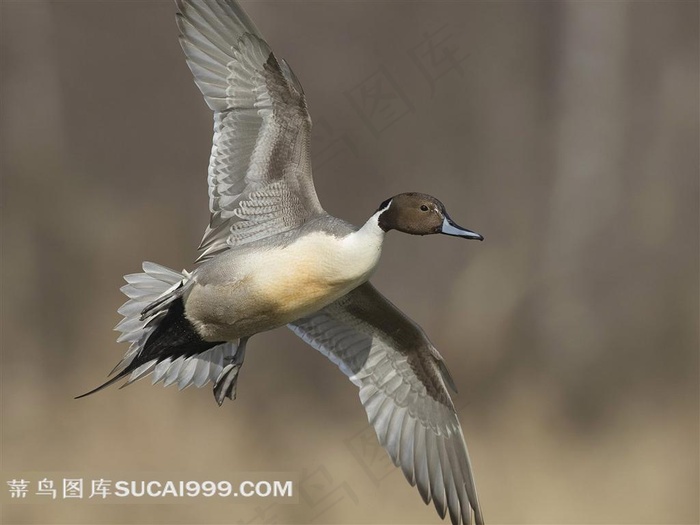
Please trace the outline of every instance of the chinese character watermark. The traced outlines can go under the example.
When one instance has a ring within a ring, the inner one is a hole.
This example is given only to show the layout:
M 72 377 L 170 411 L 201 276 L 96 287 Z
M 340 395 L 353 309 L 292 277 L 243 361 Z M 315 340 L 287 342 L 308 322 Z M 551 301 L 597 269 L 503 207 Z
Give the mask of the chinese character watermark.
M 383 449 L 379 443 L 375 432 L 373 426 L 365 426 L 363 430 L 354 436 L 346 440 L 346 445 L 375 485 L 379 486 L 381 481 L 395 471 L 395 467 L 388 453 Z
M 257 506 L 255 509 L 255 513 L 247 520 L 240 520 L 236 522 L 236 525 L 250 525 L 254 523 L 275 524 L 279 523 L 276 511 L 279 504 L 274 502 L 265 506 Z
M 90 498 L 96 497 L 100 497 L 104 499 L 111 494 L 111 481 L 100 478 L 96 480 L 92 480 L 91 485 L 91 491 Z
M 54 481 L 46 478 L 38 481 L 37 484 L 37 490 L 36 495 L 41 496 L 49 496 L 53 499 L 56 499 L 57 490 L 54 487 Z
M 11 497 L 12 498 L 26 498 L 28 492 L 29 482 L 23 479 L 17 480 L 16 478 L 11 480 L 7 481 Z
M 79 499 L 83 497 L 83 479 L 79 478 L 63 478 L 63 498 L 68 499 L 72 498 Z
M 380 67 L 377 71 L 368 77 L 354 88 L 346 92 L 346 96 L 353 107 L 374 135 L 378 137 L 381 133 L 413 110 L 413 106 L 398 84 L 384 67 Z
M 331 475 L 325 467 L 321 466 L 311 473 L 305 470 L 302 475 L 299 486 L 300 497 L 302 501 L 315 511 L 309 521 L 314 521 L 322 515 L 347 497 L 357 505 L 359 502 L 358 497 L 347 482 L 335 483 Z
M 430 85 L 432 98 L 435 92 L 435 82 L 452 71 L 457 71 L 461 77 L 465 74 L 461 64 L 468 58 L 459 53 L 458 47 L 453 41 L 454 34 L 450 33 L 447 24 L 431 32 L 424 33 L 424 40 L 408 52 L 410 56 Z
M 323 166 L 344 155 L 351 154 L 357 157 L 358 153 L 355 145 L 346 133 L 338 134 L 331 126 L 326 119 L 321 118 L 315 126 L 318 133 L 317 147 L 315 147 L 314 162 L 315 169 L 319 169 Z

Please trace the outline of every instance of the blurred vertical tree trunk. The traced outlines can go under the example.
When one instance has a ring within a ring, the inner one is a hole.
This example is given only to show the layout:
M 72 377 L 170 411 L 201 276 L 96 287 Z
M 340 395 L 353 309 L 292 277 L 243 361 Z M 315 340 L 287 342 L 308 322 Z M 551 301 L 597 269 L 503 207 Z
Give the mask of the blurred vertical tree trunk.
M 55 332 L 66 328 L 60 325 L 64 305 L 55 304 L 54 315 L 45 317 L 32 306 L 46 300 L 44 286 L 52 286 L 53 267 L 56 261 L 51 245 L 49 232 L 62 217 L 49 217 L 42 203 L 43 199 L 66 199 L 65 154 L 65 127 L 58 66 L 53 53 L 51 38 L 53 30 L 52 9 L 49 3 L 37 2 L 23 8 L 20 16 L 15 16 L 12 37 L 2 45 L 3 64 L 2 110 L 3 186 L 2 196 L 3 233 L 3 272 L 12 267 L 13 275 L 3 275 L 4 290 L 3 297 L 12 306 L 4 309 L 10 319 L 9 323 L 19 328 L 12 332 L 19 335 L 36 330 L 34 323 L 39 323 L 49 345 Z M 23 345 L 27 342 L 13 341 L 8 346 Z M 31 100 L 31 112 L 26 111 L 26 100 Z M 39 367 L 32 367 L 31 374 L 40 372 Z M 24 200 L 17 196 L 32 196 Z
M 625 63 L 627 47 L 627 32 L 630 4 L 626 2 L 589 2 L 569 1 L 564 4 L 560 12 L 563 18 L 555 88 L 556 94 L 553 149 L 554 175 L 550 201 L 543 270 L 546 281 L 550 283 L 541 318 L 543 347 L 556 366 L 572 367 L 572 373 L 582 363 L 596 358 L 595 349 L 605 349 L 599 317 L 601 311 L 597 309 L 590 290 L 594 284 L 577 277 L 586 275 L 584 268 L 590 258 L 585 255 L 596 239 L 612 233 L 606 230 L 613 224 L 622 189 L 621 167 L 624 136 Z M 585 336 L 571 339 L 572 328 L 577 325 L 577 333 Z

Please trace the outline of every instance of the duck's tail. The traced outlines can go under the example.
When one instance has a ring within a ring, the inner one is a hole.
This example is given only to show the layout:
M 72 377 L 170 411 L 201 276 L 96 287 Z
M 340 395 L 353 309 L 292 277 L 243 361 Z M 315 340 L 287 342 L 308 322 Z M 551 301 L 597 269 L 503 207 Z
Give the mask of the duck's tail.
M 131 274 L 124 277 L 128 283 L 120 289 L 129 298 L 118 311 L 124 318 L 114 329 L 121 332 L 117 342 L 130 342 L 130 348 L 109 375 L 115 376 L 98 387 L 78 397 L 88 396 L 129 375 L 124 387 L 152 373 L 152 384 L 163 381 L 164 387 L 177 383 L 180 390 L 192 384 L 200 388 L 210 381 L 215 382 L 227 364 L 232 361 L 237 349 L 236 343 L 207 343 L 202 340 L 198 346 L 186 330 L 182 297 L 191 279 L 189 272 L 177 272 L 155 263 L 143 262 L 143 273 Z

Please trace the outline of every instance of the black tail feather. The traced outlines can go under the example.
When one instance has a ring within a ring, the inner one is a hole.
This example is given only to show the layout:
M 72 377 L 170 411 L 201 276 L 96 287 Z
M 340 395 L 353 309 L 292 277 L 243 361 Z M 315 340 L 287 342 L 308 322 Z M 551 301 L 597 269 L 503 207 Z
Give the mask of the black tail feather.
M 173 360 L 183 356 L 190 356 L 201 353 L 224 342 L 209 342 L 200 337 L 194 326 L 185 315 L 183 298 L 177 295 L 169 306 L 166 314 L 154 319 L 158 324 L 146 341 L 142 350 L 138 353 L 124 370 L 103 384 L 92 390 L 75 398 L 79 399 L 95 393 L 111 385 L 125 377 L 144 364 L 153 361 L 159 362 L 169 358 Z
M 127 369 L 123 371 L 118 375 L 112 378 L 111 378 L 101 385 L 85 393 L 75 397 L 74 399 L 78 399 L 83 398 L 98 392 L 107 387 L 113 384 L 128 375 L 132 370 Z

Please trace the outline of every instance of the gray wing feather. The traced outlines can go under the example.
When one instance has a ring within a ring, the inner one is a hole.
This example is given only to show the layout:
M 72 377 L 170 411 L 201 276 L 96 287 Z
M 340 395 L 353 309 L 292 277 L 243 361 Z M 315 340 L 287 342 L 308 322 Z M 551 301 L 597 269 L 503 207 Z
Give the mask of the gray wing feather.
M 200 0 L 177 0 L 180 41 L 196 83 L 209 107 L 214 111 L 214 134 L 208 174 L 209 194 L 211 217 L 200 247 L 201 252 L 198 261 L 204 261 L 231 247 L 295 228 L 314 216 L 323 213 L 313 185 L 309 147 L 311 123 L 301 85 L 285 61 L 278 61 L 242 8 L 232 1 Z
M 410 484 L 416 485 L 426 504 L 432 499 L 441 518 L 448 512 L 453 524 L 471 523 L 473 512 L 477 525 L 483 521 L 468 453 L 460 424 L 446 386 L 446 369 L 441 357 L 420 328 L 405 316 L 370 284 L 366 283 L 317 313 L 290 324 L 289 328 L 306 342 L 328 357 L 360 388 L 360 399 L 382 446 L 386 449 L 395 465 L 399 465 Z

